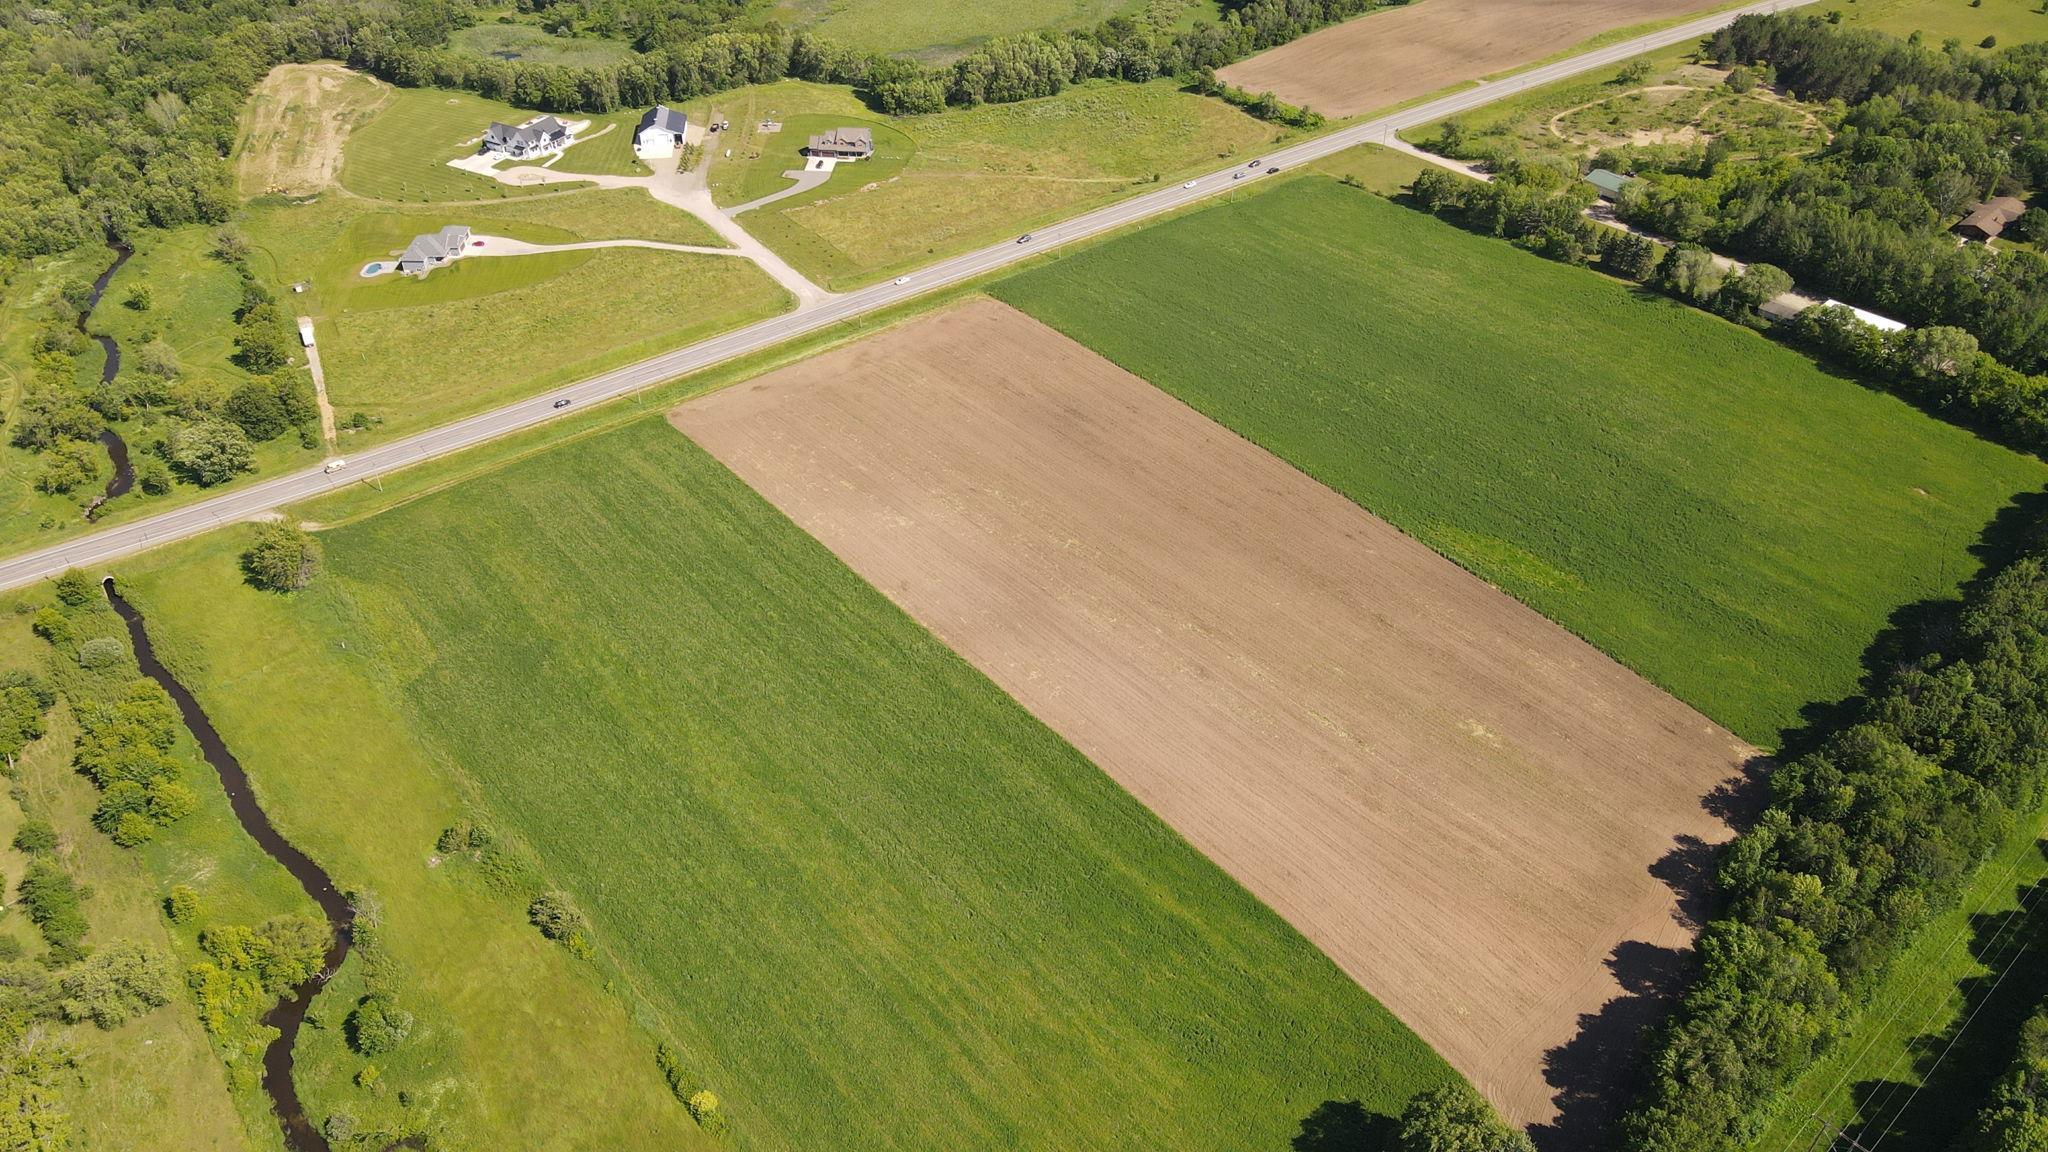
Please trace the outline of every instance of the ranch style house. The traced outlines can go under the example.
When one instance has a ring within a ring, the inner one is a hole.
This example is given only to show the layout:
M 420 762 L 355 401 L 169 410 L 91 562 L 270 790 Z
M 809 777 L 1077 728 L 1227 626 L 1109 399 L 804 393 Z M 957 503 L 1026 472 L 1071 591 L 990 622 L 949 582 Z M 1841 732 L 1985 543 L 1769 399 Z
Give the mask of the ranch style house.
M 1999 236 L 2005 228 L 2025 212 L 2026 204 L 2017 197 L 2002 196 L 1978 204 L 1951 230 L 1965 239 L 1988 243 Z
M 483 150 L 520 158 L 561 150 L 573 142 L 567 124 L 555 116 L 548 115 L 516 127 L 497 122 L 491 123 L 483 138 Z
M 446 225 L 436 233 L 421 234 L 413 239 L 398 260 L 397 269 L 404 274 L 422 274 L 462 255 L 470 242 L 471 232 L 467 226 Z
M 842 127 L 811 137 L 805 151 L 806 155 L 840 160 L 858 160 L 870 157 L 873 152 L 872 130 L 862 127 Z

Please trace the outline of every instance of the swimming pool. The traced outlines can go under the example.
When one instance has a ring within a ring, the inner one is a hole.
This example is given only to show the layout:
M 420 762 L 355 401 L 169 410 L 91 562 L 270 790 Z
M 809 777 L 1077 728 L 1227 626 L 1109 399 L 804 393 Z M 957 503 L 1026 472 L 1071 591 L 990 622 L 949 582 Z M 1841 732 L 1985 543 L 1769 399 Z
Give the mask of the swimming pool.
M 384 270 L 384 265 L 380 262 L 370 262 L 361 269 L 360 275 L 367 277 L 377 275 Z

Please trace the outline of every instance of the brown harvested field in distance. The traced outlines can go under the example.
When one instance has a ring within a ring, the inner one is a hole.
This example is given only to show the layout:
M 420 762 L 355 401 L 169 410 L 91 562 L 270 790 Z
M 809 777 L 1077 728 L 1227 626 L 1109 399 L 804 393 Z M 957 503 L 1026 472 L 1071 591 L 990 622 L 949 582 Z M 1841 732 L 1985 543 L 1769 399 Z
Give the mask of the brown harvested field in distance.
M 1568 633 L 1280 461 L 1051 329 L 995 301 L 976 301 L 683 405 L 670 419 L 1076 747 L 1305 934 L 1519 1121 L 1544 1122 L 1555 1112 L 1543 1060 L 1621 990 L 1608 965 L 1688 944 L 1667 874 L 1728 834 L 1704 798 L 1739 773 L 1750 751 L 1729 734 Z
M 235 153 L 238 191 L 248 197 L 266 194 L 305 195 L 333 186 L 341 162 L 343 146 L 352 127 L 366 120 L 390 98 L 391 89 L 374 78 L 333 62 L 278 65 L 260 81 L 243 113 Z
M 1605 31 L 1680 16 L 1714 7 L 1711 0 L 1420 0 L 1408 6 L 1374 13 L 1327 28 L 1229 66 L 1217 73 L 1224 82 L 1255 93 L 1270 91 L 1289 104 L 1305 105 L 1332 118 L 1344 118 L 1406 101 L 1454 85 L 1542 59 Z

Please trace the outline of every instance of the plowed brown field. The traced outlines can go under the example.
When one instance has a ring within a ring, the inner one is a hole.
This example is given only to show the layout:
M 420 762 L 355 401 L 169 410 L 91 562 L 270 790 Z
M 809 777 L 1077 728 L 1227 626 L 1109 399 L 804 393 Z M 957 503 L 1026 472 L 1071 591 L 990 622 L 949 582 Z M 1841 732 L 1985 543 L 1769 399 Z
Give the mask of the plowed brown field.
M 671 420 L 1062 735 L 1308 936 L 1519 1121 L 1539 1122 L 1554 1114 L 1543 1058 L 1620 990 L 1606 963 L 1624 941 L 1679 948 L 1689 940 L 1669 888 L 1650 872 L 1686 838 L 1725 838 L 1702 798 L 1739 772 L 1749 748 L 1586 644 L 1300 473 L 1067 338 L 996 302 L 977 301 L 684 405 Z
M 1218 73 L 1222 81 L 1255 93 L 1271 91 L 1281 99 L 1339 119 L 1391 105 L 1547 57 L 1605 31 L 1679 16 L 1713 7 L 1711 0 L 1420 0 L 1414 4 L 1337 24 L 1227 67 Z

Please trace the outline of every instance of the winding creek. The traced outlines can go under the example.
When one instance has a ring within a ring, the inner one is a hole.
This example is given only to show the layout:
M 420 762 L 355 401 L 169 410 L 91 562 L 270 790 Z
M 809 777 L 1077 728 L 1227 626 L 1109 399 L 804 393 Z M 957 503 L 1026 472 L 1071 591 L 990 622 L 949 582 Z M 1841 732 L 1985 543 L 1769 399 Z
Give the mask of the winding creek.
M 142 613 L 118 594 L 112 576 L 102 582 L 106 597 L 125 624 L 142 673 L 167 691 L 210 765 L 216 770 L 238 822 L 259 847 L 288 871 L 321 909 L 333 934 L 319 974 L 290 990 L 263 1018 L 263 1023 L 277 1029 L 279 1035 L 264 1051 L 262 1087 L 272 1101 L 290 1152 L 332 1152 L 327 1139 L 307 1119 L 293 1080 L 294 1044 L 312 1001 L 329 975 L 338 970 L 353 944 L 354 910 L 324 871 L 278 832 L 251 792 L 246 772 L 229 750 L 194 697 L 155 656 Z
M 87 332 L 88 322 L 101 301 L 112 278 L 134 253 L 131 246 L 109 238 L 105 244 L 115 255 L 115 259 L 93 282 L 90 295 L 76 322 L 78 331 L 99 343 L 106 355 L 100 382 L 106 386 L 116 378 L 121 365 L 121 353 L 118 343 L 111 337 Z M 87 521 L 95 520 L 102 504 L 131 490 L 135 478 L 126 443 L 111 427 L 101 429 L 97 439 L 107 451 L 113 467 L 113 473 L 102 494 L 92 501 L 85 513 Z

